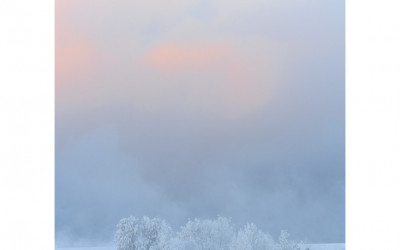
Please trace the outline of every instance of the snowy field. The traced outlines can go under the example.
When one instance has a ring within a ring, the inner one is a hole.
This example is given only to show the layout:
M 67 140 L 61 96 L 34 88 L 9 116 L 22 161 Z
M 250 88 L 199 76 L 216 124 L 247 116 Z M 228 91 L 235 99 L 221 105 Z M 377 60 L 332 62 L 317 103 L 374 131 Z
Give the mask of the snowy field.
M 301 250 L 345 250 L 345 244 L 343 243 L 337 243 L 335 244 L 305 244 L 301 245 Z M 116 250 L 116 247 L 86 247 L 84 248 L 56 248 L 56 250 Z
M 56 246 L 55 250 L 115 250 L 118 248 L 114 247 L 87 247 L 79 248 L 81 247 L 77 248 L 57 248 Z
M 343 243 L 337 243 L 333 244 L 305 244 L 301 245 L 301 250 L 307 250 L 305 249 L 314 250 L 345 250 L 345 244 Z

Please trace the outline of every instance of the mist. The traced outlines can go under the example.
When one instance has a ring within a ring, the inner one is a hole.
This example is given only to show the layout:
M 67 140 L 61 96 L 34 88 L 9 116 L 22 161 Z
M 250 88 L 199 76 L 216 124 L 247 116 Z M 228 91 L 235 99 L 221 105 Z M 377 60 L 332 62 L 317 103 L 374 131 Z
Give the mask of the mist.
M 163 218 L 177 229 L 190 218 L 214 218 L 218 215 L 229 217 L 239 227 L 252 221 L 261 229 L 276 237 L 282 229 L 287 229 L 294 239 L 328 243 L 345 241 L 345 168 L 344 1 L 218 1 L 194 1 L 165 3 L 154 0 L 145 3 L 122 1 L 71 1 L 61 0 L 56 2 L 56 138 L 55 187 L 56 243 L 61 246 L 103 245 L 111 242 L 119 219 L 131 215 Z

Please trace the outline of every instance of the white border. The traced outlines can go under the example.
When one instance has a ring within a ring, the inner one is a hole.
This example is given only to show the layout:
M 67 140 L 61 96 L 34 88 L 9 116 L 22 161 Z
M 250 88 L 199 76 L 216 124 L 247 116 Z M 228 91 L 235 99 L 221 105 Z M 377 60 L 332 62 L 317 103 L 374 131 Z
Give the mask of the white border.
M 6 0 L 0 2 L 0 149 L 0 248 L 9 250 L 54 249 L 54 99 L 54 1 L 50 0 L 33 1 L 29 0 Z
M 54 59 L 54 1 L 5 0 L 0 2 L 0 176 L 0 248 L 9 250 L 16 249 L 54 249 Z M 399 171 L 400 163 L 400 34 L 399 8 L 396 1 L 347 0 L 346 7 L 346 138 L 346 249 L 397 249 L 400 229 L 399 206 L 400 175 Z
M 399 5 L 397 1 L 347 0 L 346 7 L 346 141 L 346 249 L 376 250 L 381 249 L 399 249 L 400 221 L 400 191 L 400 60 L 400 30 Z

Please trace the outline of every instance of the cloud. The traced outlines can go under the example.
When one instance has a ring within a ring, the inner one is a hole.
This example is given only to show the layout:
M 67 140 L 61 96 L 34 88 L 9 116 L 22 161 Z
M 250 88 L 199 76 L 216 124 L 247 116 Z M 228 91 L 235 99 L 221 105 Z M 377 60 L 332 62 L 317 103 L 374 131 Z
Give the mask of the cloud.
M 187 68 L 204 69 L 212 70 L 219 66 L 225 66 L 221 63 L 227 56 L 227 50 L 225 45 L 198 45 L 200 46 L 184 44 L 183 45 L 173 44 L 164 44 L 155 48 L 150 51 L 145 60 L 150 69 L 178 72 Z

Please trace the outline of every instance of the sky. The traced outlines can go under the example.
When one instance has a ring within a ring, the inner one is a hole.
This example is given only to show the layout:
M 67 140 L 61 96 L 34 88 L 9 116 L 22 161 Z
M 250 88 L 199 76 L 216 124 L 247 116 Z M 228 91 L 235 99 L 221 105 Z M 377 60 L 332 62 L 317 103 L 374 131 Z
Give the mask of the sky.
M 253 222 L 261 229 L 276 237 L 282 229 L 287 229 L 294 238 L 316 243 L 345 242 L 345 80 L 344 1 L 286 0 L 212 1 L 208 0 L 166 1 L 156 0 L 138 1 L 116 0 L 57 0 L 55 31 L 56 112 L 55 191 L 56 241 L 58 245 L 100 245 L 111 241 L 119 219 L 132 215 L 164 218 L 176 229 L 187 222 L 187 218 L 214 218 L 218 215 L 229 217 L 239 227 L 248 222 Z

